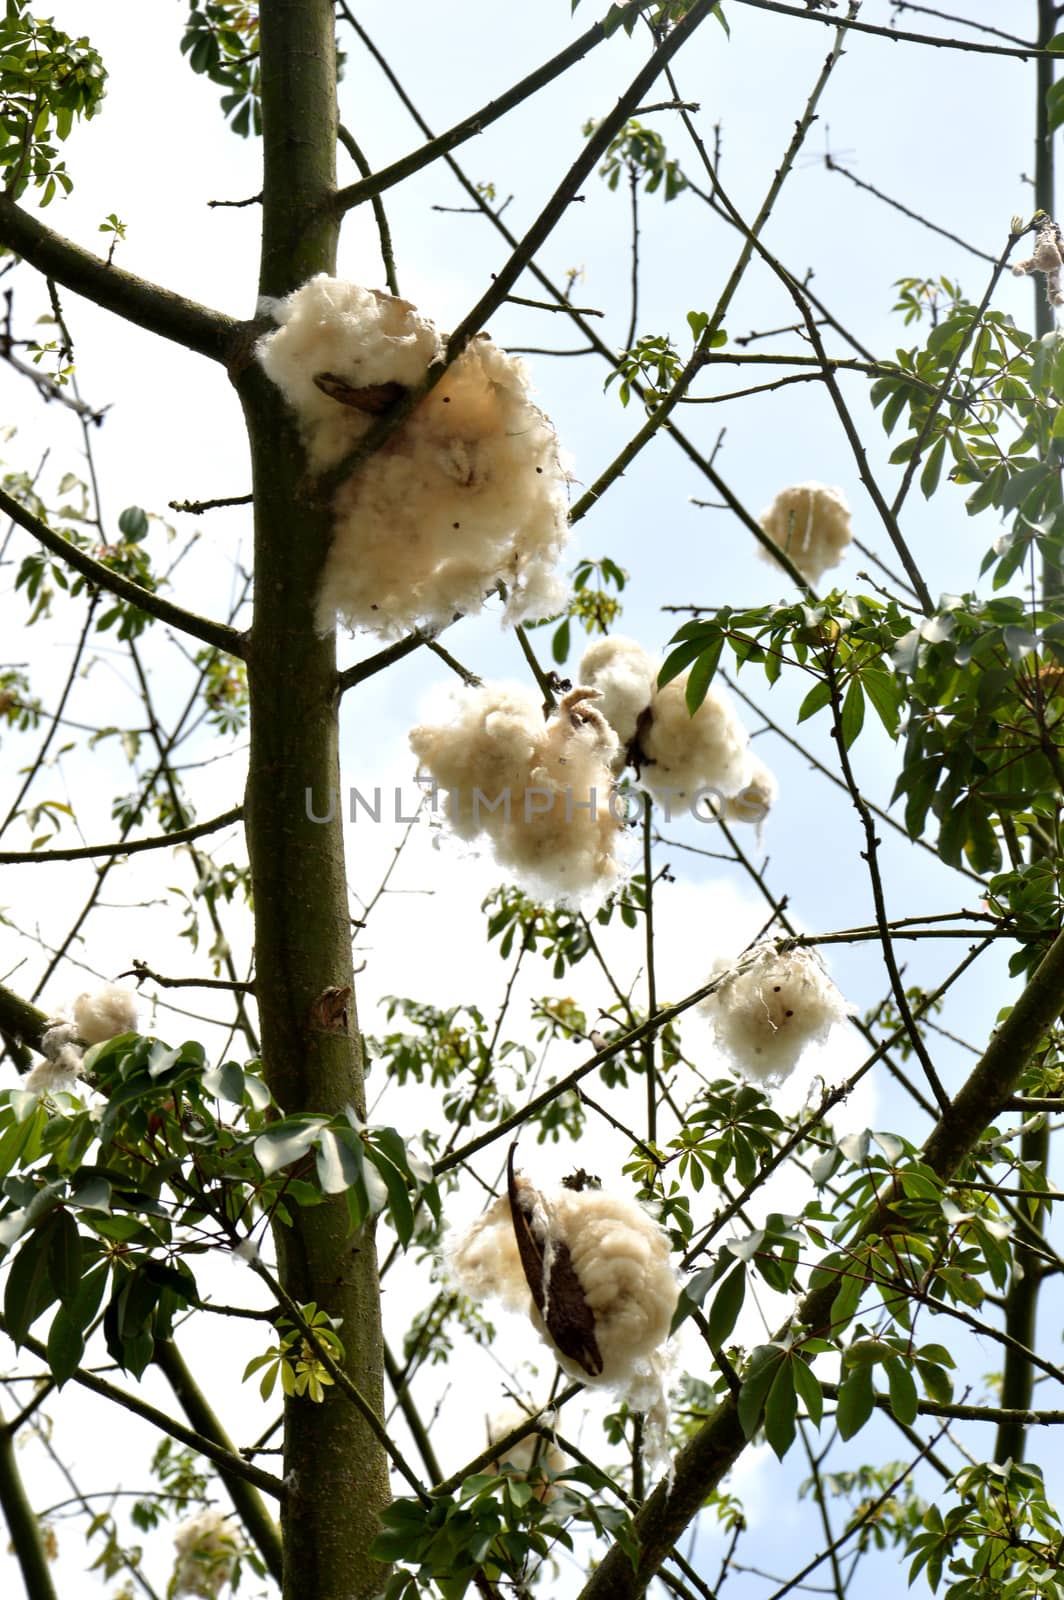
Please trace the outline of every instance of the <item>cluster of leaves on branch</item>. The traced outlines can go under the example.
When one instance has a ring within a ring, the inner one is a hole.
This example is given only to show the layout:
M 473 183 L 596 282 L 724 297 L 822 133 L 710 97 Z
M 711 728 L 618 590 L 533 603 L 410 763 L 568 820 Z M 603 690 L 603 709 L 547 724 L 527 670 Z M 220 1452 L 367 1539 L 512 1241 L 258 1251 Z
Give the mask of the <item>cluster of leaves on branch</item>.
M 259 42 L 258 7 L 239 0 L 190 0 L 190 9 L 180 47 L 193 70 L 224 89 L 221 106 L 233 132 L 243 137 L 261 134 Z
M 686 181 L 676 159 L 668 156 L 663 138 L 658 132 L 635 119 L 630 119 L 608 147 L 600 171 L 611 191 L 616 190 L 622 177 L 627 174 L 633 183 L 642 180 L 646 193 L 654 193 L 662 187 L 665 201 L 672 201 L 686 186 Z M 590 122 L 584 125 L 585 137 L 592 132 L 597 124 Z
M 416 1161 L 393 1128 L 368 1128 L 354 1116 L 279 1116 L 255 1063 L 246 1070 L 232 1061 L 207 1070 L 203 1048 L 194 1041 L 172 1049 L 158 1040 L 126 1033 L 87 1052 L 83 1069 L 102 1098 L 88 1107 L 64 1094 L 53 1103 L 28 1090 L 6 1091 L 0 1099 L 0 1247 L 8 1260 L 2 1326 L 17 1345 L 25 1341 L 37 1321 L 54 1306 L 46 1347 L 49 1368 L 62 1385 L 83 1359 L 86 1339 L 100 1323 L 113 1360 L 139 1377 L 153 1358 L 158 1341 L 171 1337 L 176 1315 L 201 1304 L 192 1262 L 209 1249 L 237 1250 L 254 1258 L 253 1238 L 264 1219 L 291 1220 L 294 1209 L 317 1206 L 325 1195 L 344 1193 L 354 1233 L 373 1215 L 387 1214 L 404 1249 L 413 1240 L 420 1203 L 439 1222 L 439 1195 L 428 1169 Z M 320 1399 L 321 1373 L 289 1355 L 296 1340 L 290 1325 L 278 1320 L 280 1374 L 291 1367 L 294 1390 Z M 316 1329 L 316 1307 L 302 1313 Z M 220 1117 L 218 1101 L 233 1109 Z
M 585 1525 L 596 1534 L 611 1536 L 625 1548 L 633 1549 L 630 1516 L 623 1506 L 602 1500 L 602 1490 L 612 1488 L 604 1474 L 589 1466 L 573 1466 L 556 1475 L 545 1467 L 540 1469 L 551 1485 L 550 1496 L 540 1499 L 525 1473 L 516 1473 L 504 1463 L 499 1471 L 469 1476 L 448 1495 L 434 1496 L 427 1506 L 411 1498 L 397 1500 L 383 1513 L 383 1530 L 375 1542 L 374 1552 L 381 1561 L 401 1560 L 416 1571 L 397 1571 L 384 1592 L 385 1600 L 413 1600 L 436 1591 L 447 1600 L 460 1600 L 478 1571 L 492 1583 L 508 1580 L 522 1588 L 550 1558 L 553 1546 L 576 1550 L 573 1528 Z
M 92 118 L 104 97 L 106 76 L 101 58 L 85 36 L 73 39 L 55 27 L 51 21 L 38 21 L 29 12 L 29 0 L 7 0 L 0 24 L 0 167 L 4 172 L 6 191 L 17 200 L 31 185 L 40 191 L 40 205 L 47 205 L 59 189 L 68 194 L 73 184 L 56 146 L 67 139 L 77 118 Z

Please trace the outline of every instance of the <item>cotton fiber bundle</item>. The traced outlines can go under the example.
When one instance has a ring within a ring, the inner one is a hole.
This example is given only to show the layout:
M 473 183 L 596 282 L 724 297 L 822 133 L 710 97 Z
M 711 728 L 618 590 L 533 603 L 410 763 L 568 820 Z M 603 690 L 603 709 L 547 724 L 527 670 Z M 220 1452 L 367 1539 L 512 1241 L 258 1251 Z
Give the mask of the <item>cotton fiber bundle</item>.
M 612 779 L 610 766 L 617 749 L 616 737 L 594 705 L 594 690 L 576 689 L 564 696 L 546 723 L 536 698 L 527 691 L 503 684 L 488 684 L 456 695 L 451 716 L 442 723 L 420 725 L 410 733 L 410 742 L 422 768 L 447 795 L 446 812 L 452 830 L 463 839 L 486 836 L 500 865 L 512 869 L 535 891 L 555 900 L 574 901 L 609 888 L 620 876 L 623 829 L 610 810 Z
M 834 1024 L 846 1018 L 852 1011 L 828 976 L 815 953 L 801 948 L 781 949 L 770 942 L 757 949 L 751 961 L 729 977 L 703 1002 L 701 1009 L 711 1023 L 717 1042 L 745 1077 L 763 1082 L 778 1082 L 789 1076 L 807 1045 L 825 1040 Z
M 783 489 L 759 518 L 762 528 L 789 557 L 808 582 L 815 587 L 826 570 L 839 565 L 852 539 L 851 514 L 841 489 L 810 482 Z M 775 559 L 758 546 L 761 557 L 777 566 Z
M 507 1195 L 501 1196 L 453 1246 L 449 1260 L 460 1287 L 474 1298 L 498 1298 L 508 1309 L 524 1311 L 564 1368 L 580 1380 L 611 1387 L 625 1394 L 662 1380 L 662 1353 L 679 1295 L 666 1235 L 653 1218 L 635 1202 L 599 1189 L 560 1189 L 545 1196 L 517 1174 Z
M 654 699 L 659 664 L 633 639 L 619 635 L 610 635 L 593 643 L 585 652 L 578 670 L 578 683 L 596 689 L 600 696 L 597 706 L 618 737 L 623 752 L 635 737 L 641 717 Z
M 749 766 L 749 737 L 726 695 L 711 688 L 693 716 L 689 711 L 685 700 L 687 677 L 686 672 L 655 693 L 648 725 L 639 742 L 647 765 L 640 768 L 640 782 L 655 796 L 680 804 L 689 803 L 702 789 L 712 789 L 725 798 L 740 789 Z
M 777 794 L 774 777 L 750 753 L 748 735 L 726 694 L 711 688 L 694 715 L 687 710 L 686 699 L 687 672 L 660 689 L 656 685 L 660 665 L 633 639 L 612 635 L 588 647 L 578 669 L 579 682 L 597 689 L 601 698 L 596 704 L 618 736 L 621 753 L 614 766 L 632 765 L 642 788 L 670 807 L 687 804 L 702 791 L 714 790 L 730 820 L 762 821 Z M 745 789 L 755 790 L 731 812 L 725 807 Z
M 335 527 L 318 603 L 318 621 L 325 632 L 337 618 L 387 637 L 417 625 L 442 627 L 460 613 L 476 612 L 500 582 L 507 586 L 506 620 L 539 619 L 560 609 L 566 590 L 553 573 L 567 535 L 567 475 L 550 422 L 532 401 L 524 365 L 481 335 L 471 343 L 380 449 L 359 465 L 334 495 Z M 433 325 L 407 301 L 319 275 L 274 307 L 279 328 L 259 341 L 257 357 L 296 413 L 312 465 L 319 471 L 336 466 L 408 391 L 423 382 L 432 363 L 443 359 L 443 344 Z
M 766 765 L 758 760 L 752 759 L 744 777 L 742 786 L 735 795 L 726 799 L 723 810 L 725 820 L 750 823 L 760 826 L 778 798 L 778 782 Z
M 84 1059 L 80 1045 L 94 1045 L 138 1028 L 137 996 L 130 990 L 110 982 L 94 992 L 83 992 L 74 1000 L 71 1019 L 60 1016 L 52 1022 L 41 1040 L 41 1050 L 45 1059 L 35 1065 L 27 1077 L 24 1088 L 34 1092 L 48 1093 L 73 1090 Z
M 120 1034 L 136 1030 L 138 1017 L 137 998 L 133 991 L 116 984 L 107 984 L 94 992 L 84 992 L 77 997 L 73 1006 L 73 1022 L 78 1038 L 88 1045 L 101 1043 Z

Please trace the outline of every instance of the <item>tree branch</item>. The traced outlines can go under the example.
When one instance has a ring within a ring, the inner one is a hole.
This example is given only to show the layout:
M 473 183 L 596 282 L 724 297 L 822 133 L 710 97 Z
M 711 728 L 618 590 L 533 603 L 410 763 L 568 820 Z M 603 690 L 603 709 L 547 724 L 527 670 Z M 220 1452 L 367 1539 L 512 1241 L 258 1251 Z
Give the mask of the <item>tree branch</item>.
M 581 1592 L 580 1600 L 639 1600 L 676 1539 L 701 1510 L 706 1496 L 732 1467 L 748 1443 L 738 1419 L 736 1399 L 729 1395 L 677 1457 L 673 1479 L 658 1486 L 634 1522 L 640 1551 L 634 1569 L 627 1553 L 614 1545 Z M 1064 1005 L 1064 932 L 1058 936 L 956 1098 L 937 1123 L 923 1149 L 922 1160 L 943 1179 L 951 1176 L 1013 1091 L 1033 1051 Z M 814 1328 L 826 1321 L 837 1287 L 834 1281 L 805 1297 L 795 1312 L 798 1320 Z
M 37 218 L 20 208 L 10 196 L 0 192 L 0 241 L 39 270 L 69 289 L 134 324 L 217 361 L 225 362 L 233 356 L 235 343 L 245 324 L 198 304 L 108 263 L 43 225 Z
M 27 1497 L 15 1454 L 14 1431 L 11 1426 L 0 1423 L 0 1504 L 11 1540 L 11 1547 L 18 1563 L 28 1600 L 58 1600 L 41 1537 L 39 1522 Z
M 170 1340 L 158 1340 L 155 1347 L 154 1361 L 167 1378 L 179 1403 L 198 1432 L 211 1439 L 233 1458 L 243 1461 L 195 1380 L 176 1345 Z M 242 1475 L 220 1465 L 219 1473 L 246 1530 L 273 1577 L 280 1583 L 283 1577 L 283 1558 L 279 1531 L 255 1487 Z
M 215 1441 L 176 1421 L 157 1408 L 84 1369 L 78 1368 L 72 1375 L 72 1380 L 96 1395 L 116 1404 L 224 1468 L 231 1474 L 240 1476 L 248 1483 L 279 1500 L 283 1500 L 286 1494 L 285 1485 L 277 1478 L 218 1445 Z M 25 1333 L 20 1342 L 36 1356 L 47 1362 L 46 1344 Z M 0 1331 L 7 1333 L 5 1321 L 0 1316 Z
M 245 653 L 244 637 L 238 630 L 188 611 L 122 577 L 43 523 L 6 492 L 0 489 L 0 510 L 53 554 L 60 558 L 94 585 L 133 605 L 152 616 L 232 656 L 243 658 Z
M 893 42 L 915 43 L 932 47 L 1017 58 L 1024 61 L 1053 53 L 1032 47 L 1013 48 L 926 35 L 861 22 L 854 19 L 840 20 L 818 12 L 802 9 L 773 0 L 736 0 L 736 3 L 800 19 L 835 26 L 884 38 Z
M 521 80 L 497 99 L 487 104 L 407 156 L 359 182 L 339 189 L 333 202 L 340 213 L 375 197 L 483 131 L 494 122 L 568 70 L 609 36 L 602 22 L 594 25 L 571 45 Z M 369 43 L 346 0 L 341 0 L 338 9 L 365 44 Z M 634 0 L 617 19 L 618 23 L 649 8 L 654 0 Z
M 167 834 L 107 844 L 78 846 L 65 849 L 34 851 L 0 851 L 0 864 L 34 864 L 42 862 L 56 862 L 107 856 L 116 857 L 181 845 L 219 830 L 243 819 L 243 806 L 238 806 L 207 821 Z

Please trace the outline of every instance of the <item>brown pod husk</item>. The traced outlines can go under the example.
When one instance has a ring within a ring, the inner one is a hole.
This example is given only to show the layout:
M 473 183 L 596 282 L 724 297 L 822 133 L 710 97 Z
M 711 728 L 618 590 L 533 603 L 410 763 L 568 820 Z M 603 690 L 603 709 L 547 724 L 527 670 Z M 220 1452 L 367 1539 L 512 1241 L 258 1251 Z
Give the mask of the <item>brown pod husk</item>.
M 515 1237 L 522 1267 L 534 1302 L 556 1347 L 592 1377 L 600 1376 L 604 1368 L 595 1333 L 595 1320 L 572 1264 L 569 1248 L 563 1240 L 553 1240 L 549 1248 L 537 1238 L 534 1219 L 537 1202 L 542 1206 L 542 1198 L 534 1190 L 518 1188 L 514 1167 L 515 1143 L 510 1149 L 508 1159 L 508 1194 Z

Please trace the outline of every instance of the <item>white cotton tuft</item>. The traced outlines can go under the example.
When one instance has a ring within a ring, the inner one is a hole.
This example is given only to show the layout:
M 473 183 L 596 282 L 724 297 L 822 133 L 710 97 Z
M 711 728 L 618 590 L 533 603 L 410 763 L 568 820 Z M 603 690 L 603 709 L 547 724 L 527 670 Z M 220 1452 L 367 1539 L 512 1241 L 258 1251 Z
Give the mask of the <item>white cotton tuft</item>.
M 567 1246 L 586 1301 L 594 1315 L 596 1341 L 603 1362 L 598 1382 L 623 1389 L 650 1376 L 650 1362 L 667 1340 L 679 1293 L 667 1236 L 655 1220 L 636 1202 L 594 1188 L 578 1192 L 563 1189 L 548 1202 L 551 1232 Z M 584 1370 L 569 1366 L 584 1382 L 589 1380 Z
M 461 1289 L 474 1298 L 498 1298 L 508 1309 L 524 1311 L 564 1368 L 582 1382 L 612 1388 L 637 1408 L 661 1417 L 664 1407 L 664 1349 L 679 1294 L 666 1234 L 648 1212 L 633 1201 L 599 1190 L 562 1190 L 540 1196 L 524 1178 L 517 1179 L 519 1190 L 537 1201 L 530 1226 L 544 1254 L 548 1317 L 550 1313 L 550 1263 L 563 1245 L 593 1319 L 601 1370 L 593 1373 L 558 1350 L 528 1288 L 516 1242 L 508 1197 L 499 1197 L 450 1250 L 450 1264 Z
M 745 1077 L 762 1082 L 779 1082 L 790 1074 L 807 1045 L 825 1040 L 833 1025 L 853 1013 L 814 953 L 801 948 L 781 949 L 770 943 L 755 949 L 752 959 L 724 981 L 699 1007 L 711 1023 L 717 1042 Z
M 372 412 L 338 402 L 315 382 L 315 377 L 337 380 L 352 390 L 373 389 L 391 383 L 412 387 L 423 381 L 429 364 L 443 354 L 436 328 L 407 301 L 320 274 L 271 308 L 279 330 L 266 334 L 255 347 L 258 361 L 297 415 L 312 465 L 319 470 L 336 464 L 367 433 L 375 420 Z
M 617 735 L 623 750 L 635 736 L 640 717 L 654 698 L 658 665 L 636 641 L 620 635 L 611 635 L 593 643 L 586 651 L 578 669 L 578 683 L 597 689 L 601 697 L 596 705 Z
M 555 1486 L 544 1476 L 548 1472 L 555 1474 L 562 1472 L 570 1463 L 569 1457 L 554 1443 L 540 1431 L 535 1431 L 507 1447 L 485 1470 L 498 1474 L 504 1466 L 526 1479 L 530 1477 L 535 1485 L 534 1497 L 542 1503 L 548 1503 L 555 1497 Z M 489 1446 L 530 1420 L 530 1413 L 516 1407 L 510 1407 L 490 1418 L 487 1424 Z
M 63 1044 L 53 1057 L 36 1063 L 28 1075 L 23 1086 L 26 1091 L 47 1094 L 76 1091 L 82 1059 L 80 1052 L 71 1044 Z
M 207 1600 L 214 1600 L 232 1577 L 238 1556 L 245 1547 L 240 1525 L 235 1517 L 224 1515 L 216 1508 L 206 1508 L 180 1523 L 175 1531 L 174 1542 L 177 1554 L 171 1592 L 176 1596 L 192 1596 Z
M 101 1043 L 123 1033 L 137 1031 L 137 997 L 131 990 L 115 984 L 106 984 L 100 990 L 80 994 L 73 1004 L 73 1023 L 77 1037 L 88 1045 Z
M 612 762 L 617 752 L 617 738 L 593 703 L 593 690 L 576 689 L 564 696 L 547 722 L 535 697 L 520 687 L 489 683 L 456 695 L 449 720 L 412 729 L 409 740 L 421 767 L 447 795 L 446 812 L 452 830 L 464 840 L 486 835 L 500 865 L 515 871 L 534 894 L 571 904 L 609 889 L 621 875 L 623 830 L 611 812 Z
M 474 1299 L 498 1299 L 508 1310 L 529 1312 L 531 1297 L 522 1266 L 512 1222 L 508 1195 L 503 1193 L 490 1205 L 459 1238 L 451 1240 L 447 1258 L 452 1272 L 463 1292 Z
M 326 632 L 337 618 L 388 637 L 416 625 L 441 628 L 459 613 L 477 612 L 500 581 L 507 586 L 506 621 L 550 616 L 564 604 L 565 587 L 554 571 L 567 535 L 567 473 L 551 423 L 532 401 L 524 366 L 483 335 L 473 341 L 383 445 L 336 492 L 334 533 L 318 603 L 319 626 Z M 257 357 L 295 410 L 313 467 L 332 468 L 359 443 L 382 413 L 425 379 L 430 364 L 443 357 L 443 345 L 433 325 L 406 301 L 319 275 L 297 290 L 274 312 L 282 326 L 259 341 Z
M 660 665 L 634 640 L 612 635 L 590 646 L 579 665 L 579 682 L 597 689 L 601 698 L 596 704 L 617 735 L 621 750 L 613 765 L 616 772 L 628 760 L 635 767 L 640 785 L 667 807 L 688 805 L 699 792 L 712 790 L 731 820 L 762 821 L 775 796 L 775 782 L 769 771 L 750 757 L 748 735 L 726 694 L 712 689 L 692 717 L 686 706 L 687 672 L 660 689 L 656 686 Z M 737 810 L 727 810 L 734 798 Z
M 774 775 L 765 764 L 757 760 L 752 760 L 744 776 L 743 783 L 736 795 L 726 798 L 723 809 L 724 820 L 754 824 L 759 828 L 778 799 L 779 785 Z
M 715 790 L 722 798 L 735 794 L 742 785 L 749 765 L 748 735 L 726 695 L 711 688 L 693 716 L 688 710 L 685 697 L 687 680 L 686 672 L 655 693 L 649 724 L 639 739 L 646 765 L 640 767 L 640 782 L 651 794 L 670 801 L 689 804 L 699 790 Z
M 839 565 L 852 539 L 851 514 L 841 489 L 810 482 L 783 489 L 758 519 L 762 527 L 789 557 L 810 584 L 817 586 L 825 571 Z M 778 566 L 774 558 L 759 545 L 757 550 L 763 559 Z

